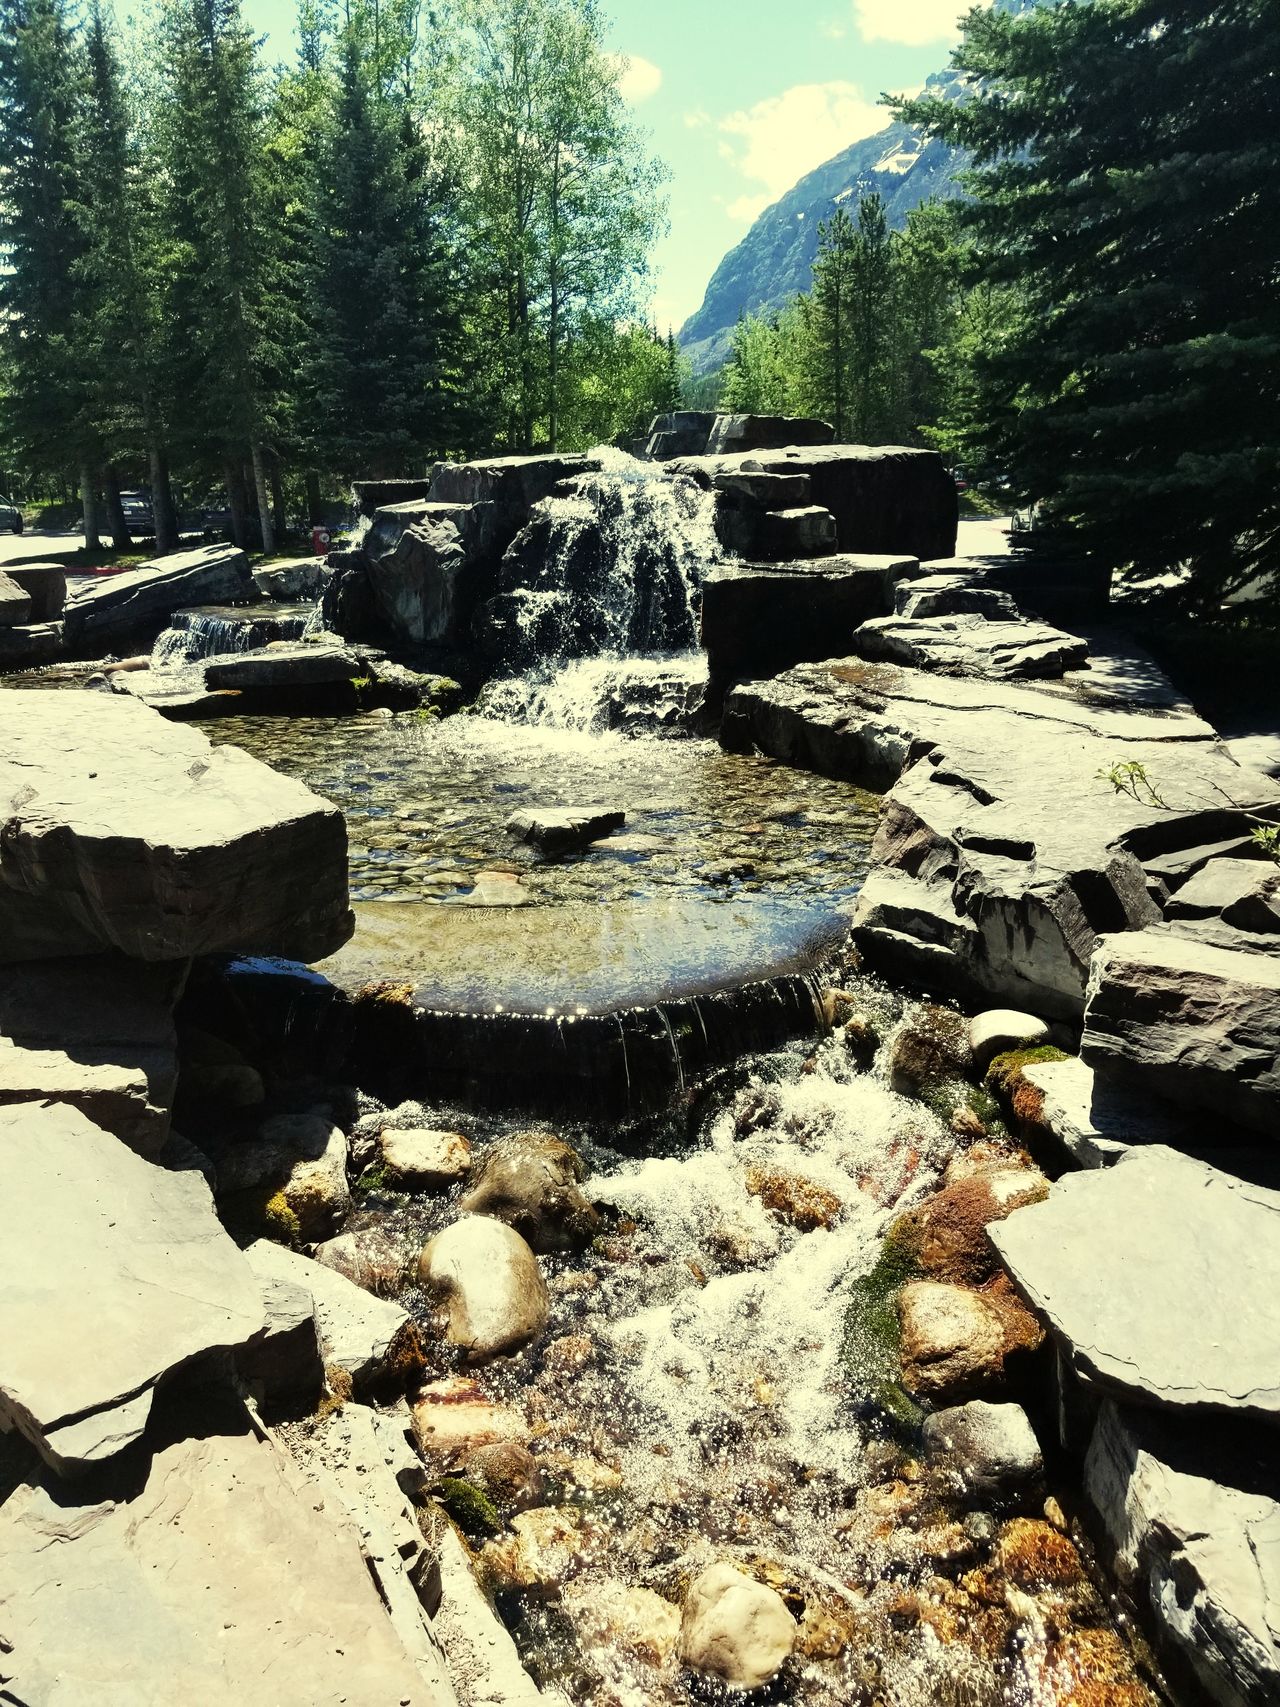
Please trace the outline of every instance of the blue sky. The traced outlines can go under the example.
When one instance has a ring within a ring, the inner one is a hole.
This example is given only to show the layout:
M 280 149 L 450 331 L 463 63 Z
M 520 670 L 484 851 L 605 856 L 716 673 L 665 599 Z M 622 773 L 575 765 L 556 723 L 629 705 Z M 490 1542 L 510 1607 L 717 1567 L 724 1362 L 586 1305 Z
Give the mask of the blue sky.
M 652 314 L 660 327 L 677 326 L 697 307 L 717 262 L 745 233 L 754 218 L 808 170 L 888 121 L 876 102 L 881 91 L 911 89 L 946 62 L 958 17 L 970 0 L 703 0 L 612 0 L 611 46 L 631 60 L 626 86 L 656 151 L 670 167 L 670 231 L 656 251 Z M 270 57 L 286 58 L 292 51 L 293 0 L 243 0 L 250 25 L 268 34 Z

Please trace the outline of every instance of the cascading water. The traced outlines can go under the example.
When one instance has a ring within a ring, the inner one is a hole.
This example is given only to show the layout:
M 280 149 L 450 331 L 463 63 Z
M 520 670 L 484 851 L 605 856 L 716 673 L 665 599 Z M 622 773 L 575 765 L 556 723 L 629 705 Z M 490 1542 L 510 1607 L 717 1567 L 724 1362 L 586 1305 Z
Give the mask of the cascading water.
M 169 626 L 158 636 L 153 648 L 150 665 L 154 671 L 182 672 L 201 660 L 216 656 L 254 651 L 275 641 L 298 639 L 304 634 L 315 607 L 308 604 L 290 605 L 279 604 L 270 606 L 198 608 L 172 612 Z
M 692 480 L 607 448 L 593 453 L 602 463 L 599 471 L 576 478 L 571 494 L 542 501 L 504 560 L 492 615 L 500 636 L 500 649 L 514 673 L 491 683 L 478 707 L 487 716 L 578 731 L 639 725 L 676 726 L 697 700 L 706 669 L 696 649 L 701 579 L 724 555 L 715 531 L 715 496 Z

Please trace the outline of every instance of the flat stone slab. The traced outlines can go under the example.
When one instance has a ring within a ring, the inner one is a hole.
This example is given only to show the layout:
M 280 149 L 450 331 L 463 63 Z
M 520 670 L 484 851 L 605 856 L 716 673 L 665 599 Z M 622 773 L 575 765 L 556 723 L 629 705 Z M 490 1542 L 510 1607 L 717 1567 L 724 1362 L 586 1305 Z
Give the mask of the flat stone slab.
M 797 666 L 774 679 L 737 687 L 726 699 L 720 739 L 735 751 L 756 748 L 782 761 L 887 793 L 855 922 L 859 947 L 880 970 L 1042 1015 L 1077 1020 L 1082 1016 L 1092 956 L 1103 933 L 1154 926 L 1178 855 L 1203 861 L 1203 850 L 1248 830 L 1247 813 L 1280 803 L 1280 787 L 1271 779 L 1243 770 L 1228 760 L 1209 725 L 1189 711 L 1171 708 L 1157 715 L 1123 706 L 1091 703 L 1062 685 L 979 680 L 852 658 Z M 1142 764 L 1168 803 L 1167 811 L 1116 793 L 1099 773 L 1126 760 Z
M 1193 1672 L 1210 1700 L 1253 1707 L 1268 1707 L 1280 1697 L 1280 1485 L 1270 1439 L 1256 1441 L 1252 1453 L 1239 1442 L 1219 1442 L 1204 1428 L 1178 1428 L 1161 1418 L 1107 1404 L 1102 1409 L 1085 1461 L 1085 1489 L 1104 1526 L 1119 1573 L 1150 1609 L 1159 1643 Z
M 1160 1145 L 1124 1154 L 1110 1170 L 1064 1175 L 1043 1203 L 1024 1206 L 987 1232 L 1022 1294 L 1049 1322 L 1079 1372 L 1102 1387 L 1139 1403 L 1211 1411 L 1236 1411 L 1274 1422 L 1280 1418 L 1280 1335 L 1275 1306 L 1280 1290 L 1280 1194 L 1252 1185 Z
M 532 845 L 544 856 L 553 857 L 578 850 L 622 827 L 626 818 L 625 811 L 597 806 L 520 809 L 507 820 L 506 829 L 516 840 Z
M 853 646 L 857 655 L 874 660 L 887 660 L 930 670 L 1001 679 L 1056 677 L 1087 662 L 1088 642 L 1039 622 L 1024 620 L 994 620 L 979 613 L 914 617 L 888 616 L 867 621 L 854 633 Z
M 358 651 L 342 647 L 328 647 L 301 642 L 282 642 L 275 645 L 238 655 L 211 659 L 204 667 L 205 686 L 210 690 L 236 690 L 303 687 L 348 683 L 365 673 L 365 661 Z
M 1055 1137 L 1074 1162 L 1085 1168 L 1108 1166 L 1135 1145 L 1157 1143 L 1183 1151 L 1204 1138 L 1203 1121 L 1194 1126 L 1174 1108 L 1148 1096 L 1139 1095 L 1098 1076 L 1084 1060 L 1074 1057 L 1067 1060 L 1032 1064 L 1022 1068 L 1022 1077 L 1042 1094 L 1043 1101 L 1037 1123 Z
M 1081 1054 L 1088 1063 L 1133 1087 L 1212 1110 L 1274 1137 L 1280 1123 L 1280 956 L 1208 945 L 1167 928 L 1111 934 L 1101 940 L 1091 969 Z
M 1011 595 L 984 584 L 980 574 L 925 574 L 898 585 L 895 596 L 895 612 L 903 619 L 943 617 L 972 614 L 996 620 L 1018 620 L 1022 614 Z
M 409 1319 L 407 1311 L 394 1302 L 374 1296 L 332 1268 L 266 1239 L 251 1244 L 244 1253 L 249 1269 L 264 1288 L 291 1286 L 307 1292 L 313 1300 L 323 1362 L 346 1370 L 357 1383 L 378 1378 L 388 1349 Z
M 147 1078 L 142 1069 L 108 1064 L 81 1064 L 61 1050 L 32 1050 L 16 1046 L 0 1036 L 0 1107 L 47 1102 L 74 1106 L 100 1128 L 113 1134 L 141 1154 L 156 1154 L 162 1146 L 169 1127 L 167 1112 L 150 1105 Z
M 0 668 L 15 670 L 34 667 L 59 660 L 63 654 L 63 624 L 57 620 L 7 628 L 0 627 Z
M 446 1707 L 454 1698 L 435 1687 L 398 1637 L 372 1578 L 358 1529 L 339 1498 L 322 1495 L 275 1442 L 257 1431 L 242 1412 L 221 1429 L 201 1415 L 195 1436 L 162 1445 L 151 1461 L 144 1486 L 78 1505 L 32 1481 L 19 1486 L 0 1509 L 0 1600 L 6 1608 L 1 1672 L 14 1699 L 33 1704 L 129 1702 L 130 1707 L 164 1707 L 177 1700 L 208 1707 L 298 1707 L 343 1702 L 353 1707 Z
M 114 1456 L 144 1431 L 157 1385 L 167 1373 L 210 1349 L 236 1347 L 264 1329 L 260 1290 L 246 1261 L 216 1219 L 207 1184 L 196 1172 L 170 1172 L 144 1160 L 69 1106 L 0 1108 L 0 1195 L 7 1225 L 0 1247 L 0 1412 L 56 1470 L 71 1473 Z
M 77 587 L 65 607 L 64 620 L 66 645 L 83 655 L 98 655 L 121 640 L 148 629 L 162 628 L 170 612 L 188 606 L 226 603 L 256 596 L 245 553 L 231 545 L 214 545 L 170 554 L 121 573 L 97 577 Z
M 0 813 L 6 822 L 0 846 L 0 962 L 117 950 L 142 960 L 180 959 L 215 952 L 268 952 L 310 959 L 333 951 L 349 933 L 345 821 L 337 809 L 233 746 L 215 748 L 201 732 L 164 720 L 130 697 L 64 691 L 0 691 Z

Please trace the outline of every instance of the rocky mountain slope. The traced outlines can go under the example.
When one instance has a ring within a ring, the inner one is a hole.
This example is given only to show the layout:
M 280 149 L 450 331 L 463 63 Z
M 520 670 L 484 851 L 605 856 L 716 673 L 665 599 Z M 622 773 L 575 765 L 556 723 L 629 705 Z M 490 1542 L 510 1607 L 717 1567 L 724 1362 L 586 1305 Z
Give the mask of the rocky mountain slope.
M 761 214 L 742 241 L 723 258 L 709 282 L 702 306 L 685 322 L 678 338 L 698 375 L 718 367 L 727 359 L 734 327 L 740 316 L 777 311 L 797 294 L 809 289 L 820 223 L 843 204 L 854 213 L 861 197 L 877 192 L 884 201 L 891 226 L 902 228 L 910 211 L 928 199 L 960 194 L 954 175 L 963 165 L 963 152 L 926 138 L 895 120 L 870 137 L 861 138 L 801 179 L 787 194 Z M 949 69 L 929 77 L 926 91 L 958 99 L 963 81 Z M 1040 0 L 995 0 L 1004 10 L 1028 10 Z

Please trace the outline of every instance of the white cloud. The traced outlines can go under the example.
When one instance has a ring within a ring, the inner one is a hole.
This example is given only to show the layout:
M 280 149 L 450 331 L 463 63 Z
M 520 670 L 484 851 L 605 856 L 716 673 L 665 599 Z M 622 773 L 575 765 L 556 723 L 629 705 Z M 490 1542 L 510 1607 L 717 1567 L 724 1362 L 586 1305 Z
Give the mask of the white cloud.
M 867 40 L 884 40 L 907 45 L 923 45 L 938 41 L 951 41 L 959 38 L 958 20 L 969 8 L 971 0 L 853 0 L 854 15 L 862 37 Z
M 704 108 L 697 108 L 686 112 L 683 116 L 683 123 L 687 128 L 694 129 L 705 127 L 711 123 L 711 116 Z
M 847 25 L 838 19 L 827 19 L 820 22 L 819 27 L 819 33 L 826 39 L 832 41 L 842 40 L 848 34 Z
M 799 178 L 857 140 L 874 133 L 889 123 L 887 113 L 852 83 L 837 81 L 827 83 L 798 85 L 719 120 L 719 130 L 732 141 L 720 143 L 720 150 L 754 187 L 729 205 L 730 216 L 749 222 L 794 185 Z
M 663 73 L 659 67 L 641 56 L 635 55 L 616 54 L 611 57 L 620 70 L 619 89 L 624 98 L 632 104 L 639 104 L 655 95 L 663 82 Z

